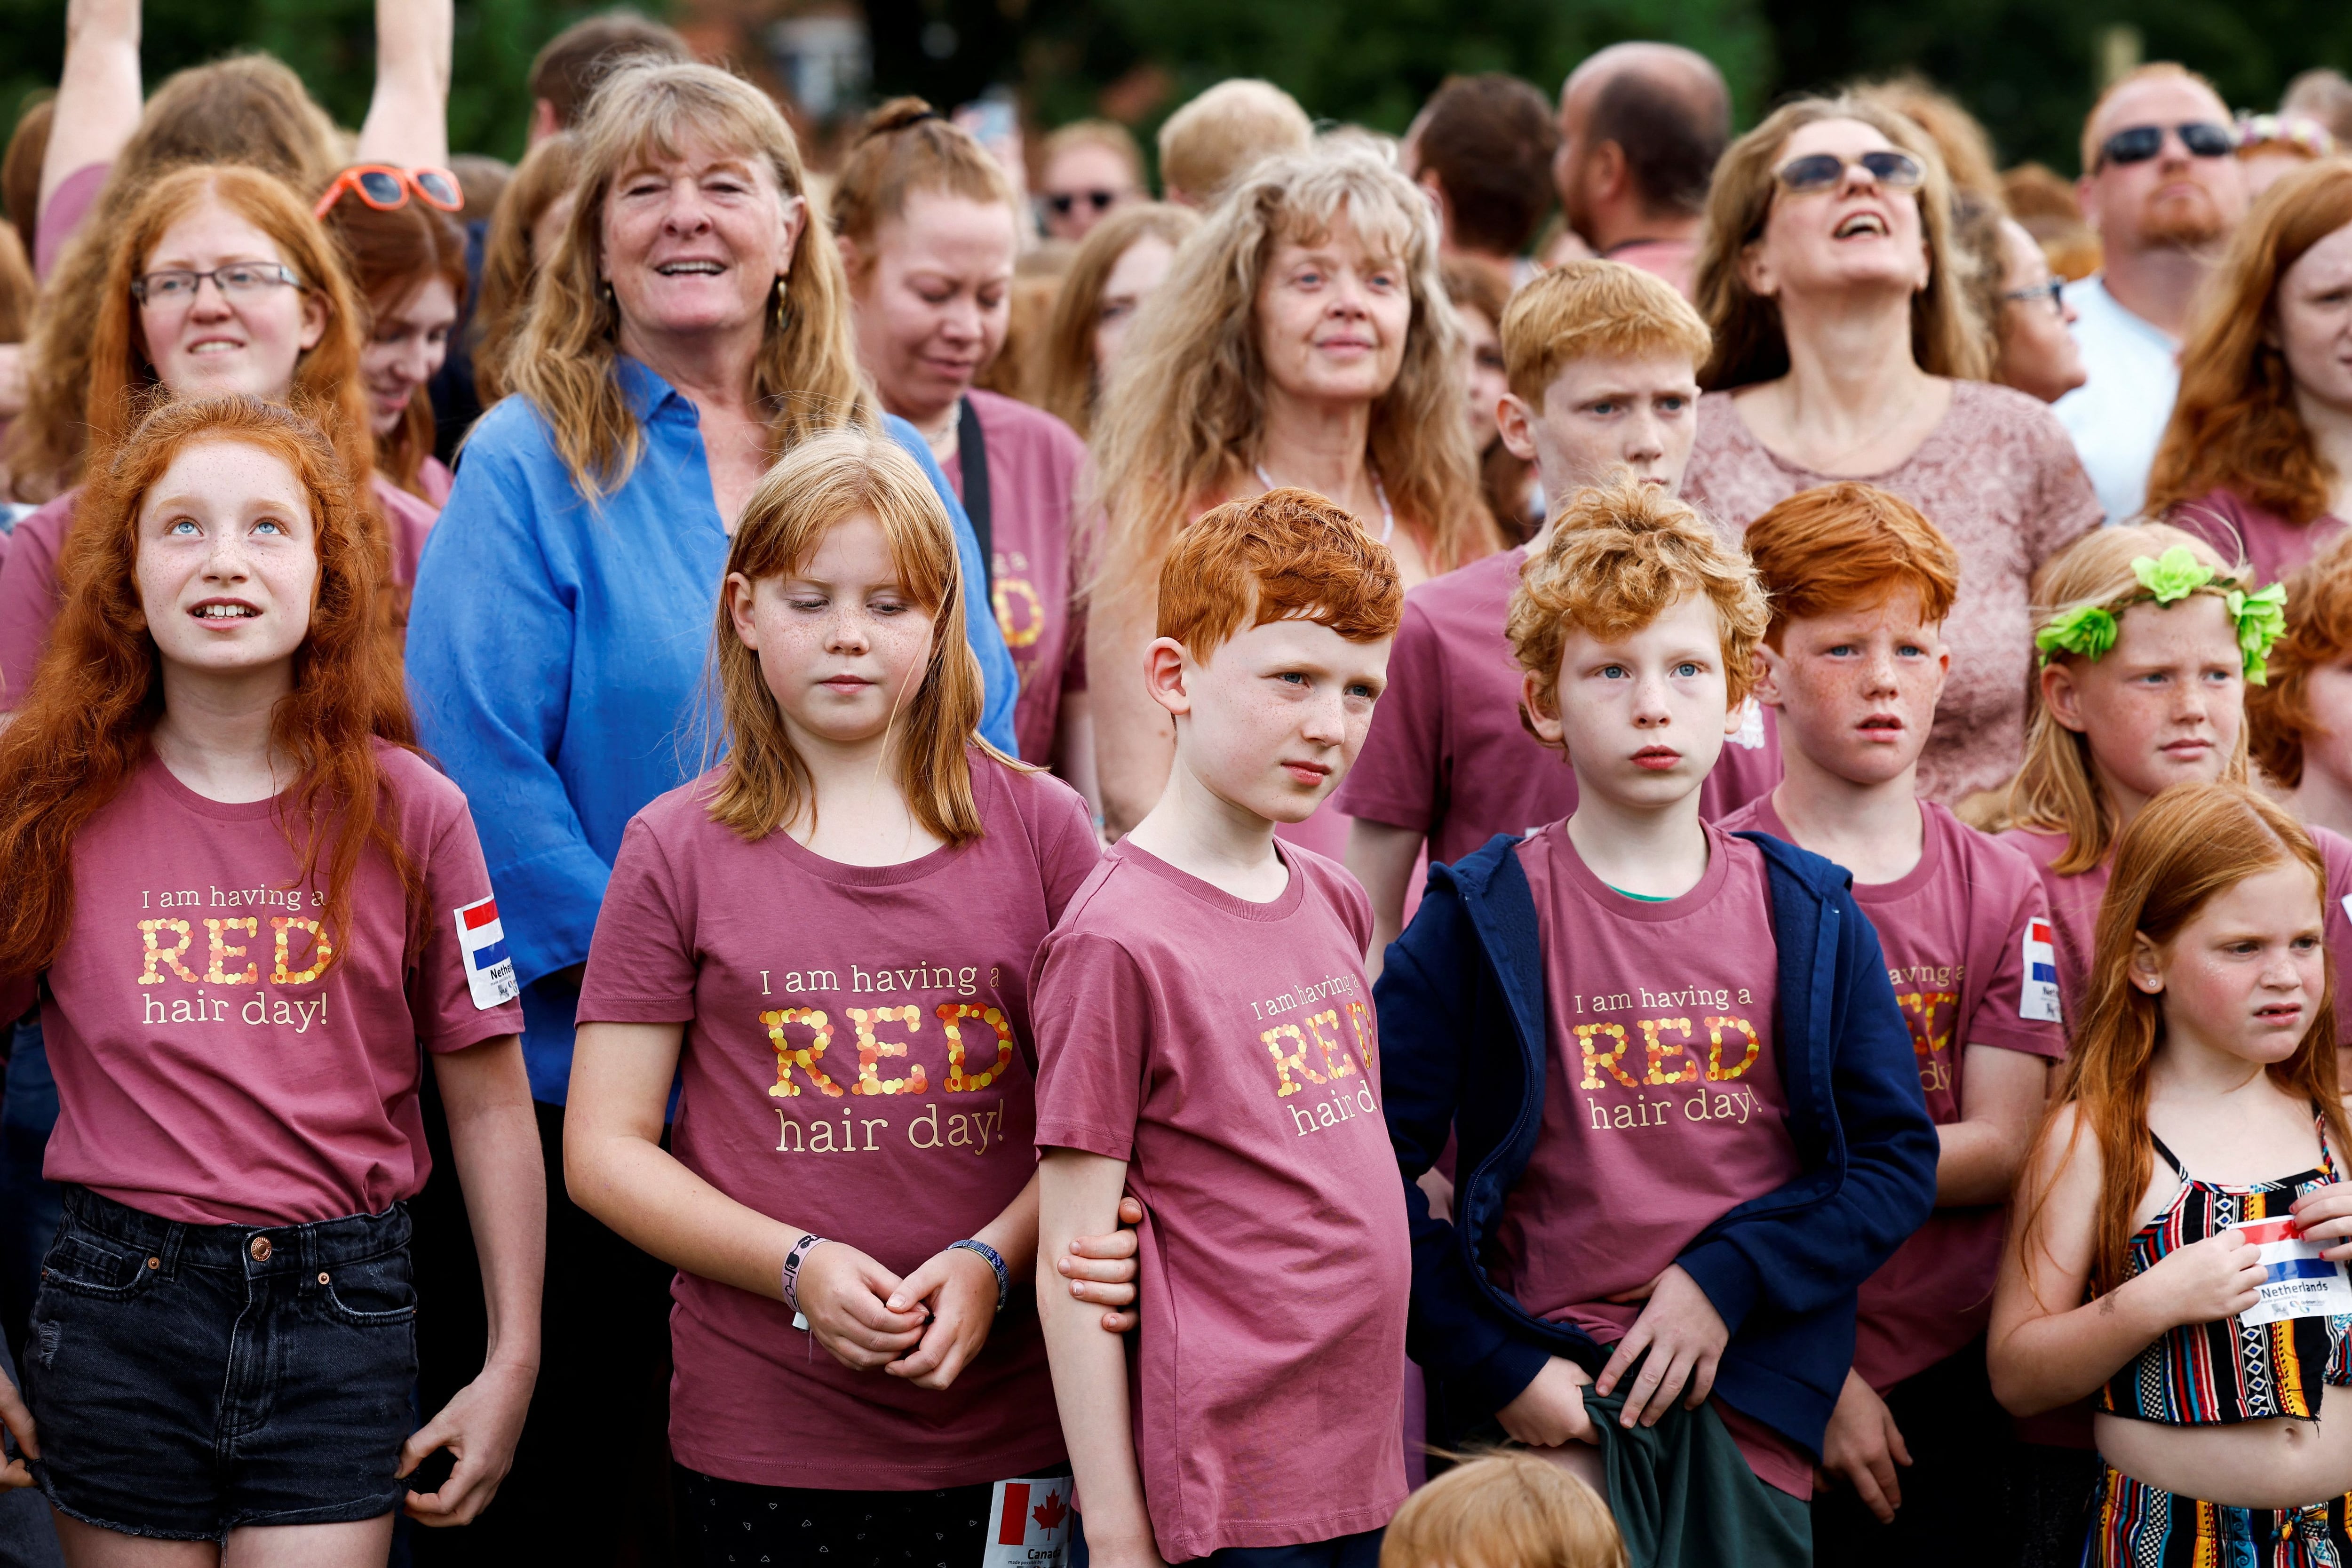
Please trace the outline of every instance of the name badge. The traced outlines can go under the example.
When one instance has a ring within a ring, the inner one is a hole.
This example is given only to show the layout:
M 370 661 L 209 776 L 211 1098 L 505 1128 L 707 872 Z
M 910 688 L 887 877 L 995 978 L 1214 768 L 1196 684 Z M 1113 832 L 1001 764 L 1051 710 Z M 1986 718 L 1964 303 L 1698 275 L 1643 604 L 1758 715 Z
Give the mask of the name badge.
M 488 1010 L 514 1000 L 520 993 L 513 964 L 503 940 L 503 931 L 493 896 L 454 910 L 462 960 L 474 1005 L 480 1010 Z
M 1066 1560 L 1071 1528 L 1074 1478 L 1066 1476 L 1003 1480 L 995 1484 L 982 1568 L 1060 1568 Z
M 2352 1313 L 2352 1284 L 2343 1264 L 2322 1259 L 2320 1244 L 2303 1237 L 2291 1216 L 2234 1226 L 2258 1250 L 2266 1279 L 2257 1287 L 2261 1300 L 2237 1316 L 2245 1326 L 2259 1326 L 2296 1318 Z
M 2019 1016 L 2027 1019 L 2055 1023 L 2063 1021 L 2053 931 L 2048 920 L 2031 920 L 2022 939 L 2022 962 L 2023 978 L 2020 992 Z

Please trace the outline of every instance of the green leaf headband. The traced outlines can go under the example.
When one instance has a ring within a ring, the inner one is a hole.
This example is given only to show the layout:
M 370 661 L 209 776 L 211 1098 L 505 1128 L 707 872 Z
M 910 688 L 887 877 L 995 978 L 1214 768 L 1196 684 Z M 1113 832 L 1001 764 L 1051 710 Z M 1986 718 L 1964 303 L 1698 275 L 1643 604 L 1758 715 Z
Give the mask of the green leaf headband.
M 2286 591 L 2281 583 L 2251 594 L 2229 579 L 2227 588 L 2216 584 L 2220 574 L 2184 546 L 2175 545 L 2158 557 L 2137 557 L 2130 565 L 2141 587 L 2102 605 L 2084 605 L 2062 614 L 2035 634 L 2041 666 L 2062 650 L 2095 661 L 2113 648 L 2118 635 L 2118 615 L 2136 604 L 2151 602 L 2164 606 L 2204 591 L 2221 596 L 2235 626 L 2246 679 L 2252 684 L 2266 684 L 2266 657 L 2273 644 L 2284 634 Z

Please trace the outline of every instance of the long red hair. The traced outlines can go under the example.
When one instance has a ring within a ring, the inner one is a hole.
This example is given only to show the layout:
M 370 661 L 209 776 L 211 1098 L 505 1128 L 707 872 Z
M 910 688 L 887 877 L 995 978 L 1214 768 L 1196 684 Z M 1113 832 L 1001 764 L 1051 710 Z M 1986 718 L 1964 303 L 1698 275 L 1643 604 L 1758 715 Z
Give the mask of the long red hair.
M 2160 944 L 2171 942 L 2210 900 L 2255 874 L 2292 862 L 2309 871 L 2319 908 L 2326 905 L 2326 870 L 2319 850 L 2301 824 L 2268 797 L 2242 782 L 2179 784 L 2159 794 L 2119 837 L 2112 879 L 2100 908 L 2085 1014 L 2069 1048 L 2063 1090 L 2053 1108 L 2075 1107 L 2074 1138 L 2089 1130 L 2100 1156 L 2102 1177 L 2095 1214 L 2091 1289 L 2103 1295 L 2126 1279 L 2136 1207 L 2149 1185 L 2155 1156 L 2147 1118 L 2151 1063 L 2165 1029 L 2160 999 L 2140 991 L 2127 977 L 2137 935 Z M 2338 1085 L 2335 1022 L 2336 984 L 2331 959 L 2326 993 L 2294 1055 L 2266 1069 L 2280 1090 L 2317 1106 L 2336 1151 L 2352 1151 Z M 2042 1215 L 2040 1203 L 2026 1216 L 2021 1237 L 2030 1247 Z
M 2317 241 L 2352 223 L 2352 161 L 2325 160 L 2287 174 L 2267 191 L 2235 232 L 2219 266 L 2201 291 L 2182 350 L 2179 393 L 2149 475 L 2147 514 L 2158 519 L 2221 488 L 2300 526 L 2326 511 L 2335 476 L 2313 442 L 2295 407 L 2293 379 L 2282 351 L 2272 340 L 2277 332 L 2276 291 L 2284 273 Z
M 361 517 L 340 455 L 316 424 L 298 412 L 246 396 L 163 403 L 146 413 L 118 448 L 96 458 L 60 562 L 66 604 L 24 704 L 0 738 L 0 886 L 9 890 L 0 919 L 0 974 L 35 974 L 52 963 L 71 931 L 74 838 L 145 762 L 163 707 L 161 662 L 136 584 L 139 516 L 144 497 L 183 449 L 202 440 L 240 441 L 285 461 L 310 505 L 320 574 L 307 634 L 295 657 L 292 689 L 272 714 L 272 744 L 294 763 L 296 782 L 281 800 L 283 826 L 309 882 L 323 868 L 328 895 L 322 931 L 348 931 L 352 889 L 363 850 L 372 843 L 388 857 L 407 894 L 414 933 L 422 916 L 422 881 L 395 836 L 377 742 L 416 747 L 397 650 L 382 608 L 383 557 Z
M 360 298 L 370 335 L 379 316 L 398 309 L 436 276 L 446 283 L 461 312 L 467 295 L 466 236 L 452 217 L 414 199 L 397 208 L 378 211 L 348 192 L 323 220 Z M 436 418 L 427 390 L 420 387 L 411 397 L 400 422 L 377 442 L 376 455 L 390 479 L 408 491 L 425 498 L 419 477 L 425 459 L 434 454 Z

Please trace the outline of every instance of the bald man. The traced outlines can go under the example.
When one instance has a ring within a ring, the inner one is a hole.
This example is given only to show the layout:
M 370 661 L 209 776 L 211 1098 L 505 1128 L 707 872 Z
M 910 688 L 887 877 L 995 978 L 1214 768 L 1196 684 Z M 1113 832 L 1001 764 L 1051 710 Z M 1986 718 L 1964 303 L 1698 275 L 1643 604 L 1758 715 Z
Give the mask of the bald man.
M 2176 64 L 2154 62 L 2127 74 L 2102 94 L 2084 124 L 2077 195 L 2086 221 L 2099 234 L 2104 250 L 2104 272 L 2065 290 L 2078 315 L 2074 330 L 2088 380 L 2053 406 L 2072 437 L 2112 523 L 2128 521 L 2143 508 L 2147 474 L 2179 389 L 2177 355 L 2191 298 L 2247 208 L 2248 191 L 2231 136 L 2231 115 L 2209 82 Z
M 1563 83 L 1559 104 L 1560 145 L 1554 162 L 1554 178 L 1568 222 L 1596 253 L 1660 276 L 1689 297 L 1705 200 L 1712 172 L 1730 136 L 1730 99 L 1720 71 L 1702 55 L 1678 46 L 1631 41 L 1603 48 L 1582 62 Z

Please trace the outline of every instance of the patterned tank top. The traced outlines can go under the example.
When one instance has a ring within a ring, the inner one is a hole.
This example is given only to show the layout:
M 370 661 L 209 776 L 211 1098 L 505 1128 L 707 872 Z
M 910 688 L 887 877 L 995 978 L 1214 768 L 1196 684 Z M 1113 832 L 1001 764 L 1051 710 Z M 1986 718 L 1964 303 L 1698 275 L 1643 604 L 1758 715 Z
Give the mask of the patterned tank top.
M 2101 1391 L 2100 1408 L 2115 1415 L 2177 1426 L 2227 1425 L 2275 1417 L 2318 1418 L 2324 1386 L 2352 1384 L 2352 1316 L 2295 1318 L 2263 1326 L 2246 1326 L 2235 1318 L 2177 1327 L 2154 1342 L 2118 1372 Z M 2244 1223 L 2284 1216 L 2300 1194 L 2337 1180 L 2321 1120 L 2322 1168 L 2274 1181 L 2235 1186 L 2196 1180 L 2160 1139 L 2150 1135 L 2156 1151 L 2176 1173 L 2181 1187 L 2168 1207 L 2142 1226 L 2131 1239 L 2126 1278 L 2147 1271 L 2168 1253 Z

